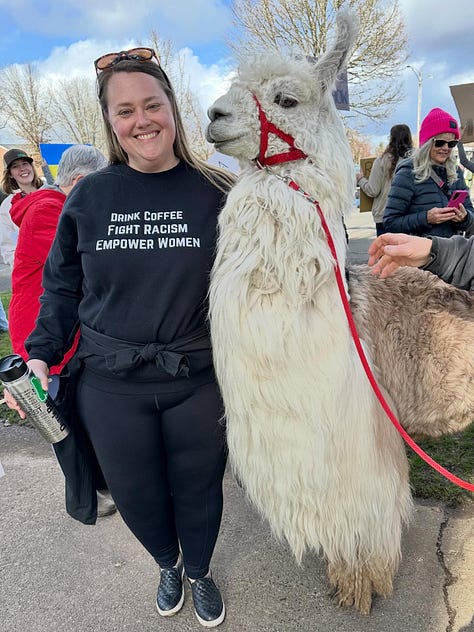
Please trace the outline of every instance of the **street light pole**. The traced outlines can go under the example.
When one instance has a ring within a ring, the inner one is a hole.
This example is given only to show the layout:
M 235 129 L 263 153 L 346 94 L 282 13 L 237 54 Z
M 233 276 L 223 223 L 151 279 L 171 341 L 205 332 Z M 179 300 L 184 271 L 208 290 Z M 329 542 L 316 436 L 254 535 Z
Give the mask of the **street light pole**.
M 417 77 L 418 85 L 418 91 L 417 114 L 417 141 L 418 143 L 421 121 L 421 115 L 422 93 L 422 72 L 410 65 L 405 66 L 411 69 Z

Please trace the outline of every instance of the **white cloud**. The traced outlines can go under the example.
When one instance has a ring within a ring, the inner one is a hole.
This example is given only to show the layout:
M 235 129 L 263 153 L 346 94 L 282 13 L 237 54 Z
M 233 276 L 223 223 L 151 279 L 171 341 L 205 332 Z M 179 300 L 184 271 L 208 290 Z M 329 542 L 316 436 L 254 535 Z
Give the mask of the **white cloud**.
M 135 46 L 138 42 L 131 40 L 118 42 L 111 40 L 106 41 L 88 40 L 83 40 L 74 43 L 67 47 L 54 47 L 47 59 L 35 62 L 39 77 L 49 84 L 53 83 L 59 80 L 81 76 L 95 78 L 93 60 L 108 51 L 121 50 Z M 190 48 L 184 48 L 176 53 L 183 62 L 182 70 L 189 79 L 190 88 L 197 98 L 204 111 L 220 96 L 227 90 L 234 72 L 230 59 L 219 60 L 210 65 L 203 64 Z
M 209 66 L 203 65 L 191 49 L 186 48 L 179 51 L 185 61 L 185 71 L 190 79 L 190 87 L 192 91 L 198 99 L 204 111 L 220 96 L 227 90 L 235 73 L 235 70 L 230 60 L 225 59 L 213 64 Z

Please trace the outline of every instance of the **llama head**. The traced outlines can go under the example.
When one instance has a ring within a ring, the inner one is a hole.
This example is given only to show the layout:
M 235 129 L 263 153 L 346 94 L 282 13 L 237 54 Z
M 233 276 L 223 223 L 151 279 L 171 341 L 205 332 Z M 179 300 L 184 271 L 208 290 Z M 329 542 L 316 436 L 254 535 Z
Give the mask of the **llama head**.
M 357 25 L 354 14 L 345 11 L 339 13 L 337 20 L 337 35 L 331 48 L 316 61 L 300 56 L 291 58 L 272 51 L 241 63 L 236 80 L 232 84 L 227 94 L 221 97 L 209 108 L 208 115 L 211 121 L 207 130 L 207 137 L 219 151 L 235 157 L 243 164 L 255 162 L 259 157 L 261 136 L 258 103 L 265 114 L 267 119 L 280 130 L 294 139 L 294 146 L 299 149 L 316 165 L 323 163 L 325 175 L 331 177 L 330 162 L 334 163 L 334 171 L 340 167 L 342 156 L 352 163 L 344 127 L 333 101 L 332 88 L 337 75 L 345 65 L 356 35 Z M 287 142 L 273 133 L 269 133 L 266 156 L 287 152 L 290 148 Z

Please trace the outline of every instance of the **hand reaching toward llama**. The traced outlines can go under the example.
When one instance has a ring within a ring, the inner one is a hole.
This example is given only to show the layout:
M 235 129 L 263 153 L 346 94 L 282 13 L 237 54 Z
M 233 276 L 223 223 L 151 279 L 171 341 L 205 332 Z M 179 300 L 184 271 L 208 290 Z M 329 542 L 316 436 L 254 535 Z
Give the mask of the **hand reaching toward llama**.
M 404 234 L 385 233 L 375 239 L 370 246 L 368 250 L 369 256 L 368 264 L 372 267 L 371 272 L 385 278 L 391 275 L 401 266 L 419 267 L 426 264 L 430 259 L 430 255 L 432 242 L 429 238 L 420 237 Z

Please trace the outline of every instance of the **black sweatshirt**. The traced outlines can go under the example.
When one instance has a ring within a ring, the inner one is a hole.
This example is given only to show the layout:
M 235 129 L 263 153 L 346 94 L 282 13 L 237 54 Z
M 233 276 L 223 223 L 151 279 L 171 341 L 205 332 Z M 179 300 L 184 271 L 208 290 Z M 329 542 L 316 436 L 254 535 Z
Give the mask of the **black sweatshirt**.
M 158 342 L 165 343 L 184 337 L 205 323 L 207 315 L 207 295 L 210 273 L 215 253 L 218 214 L 224 202 L 225 195 L 186 163 L 180 162 L 177 166 L 166 172 L 148 174 L 136 171 L 125 165 L 115 165 L 88 176 L 77 184 L 66 200 L 52 247 L 45 266 L 43 280 L 44 290 L 37 324 L 26 345 L 30 358 L 42 359 L 50 366 L 56 364 L 68 348 L 79 323 L 83 323 L 95 331 L 120 339 L 141 343 Z

